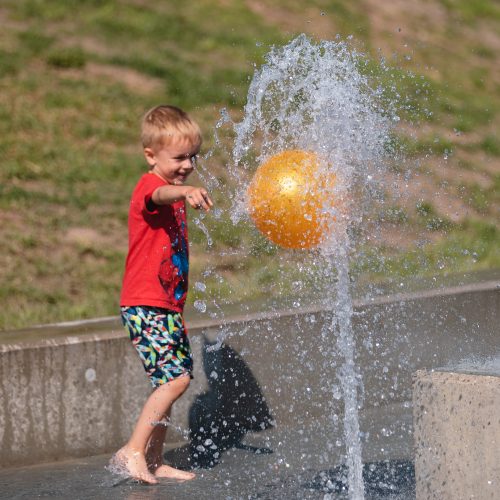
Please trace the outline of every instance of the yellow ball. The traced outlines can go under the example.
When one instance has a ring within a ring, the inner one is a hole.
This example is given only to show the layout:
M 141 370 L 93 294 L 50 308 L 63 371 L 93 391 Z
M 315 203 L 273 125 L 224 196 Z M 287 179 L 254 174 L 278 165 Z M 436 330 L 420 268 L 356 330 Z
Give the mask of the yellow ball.
M 316 247 L 321 241 L 324 234 L 328 227 L 328 215 L 323 213 L 325 192 L 330 191 L 328 201 L 331 205 L 331 188 L 334 180 L 333 176 L 326 182 L 321 179 L 318 171 L 319 165 L 319 159 L 315 153 L 298 150 L 287 150 L 275 155 L 270 158 L 258 168 L 248 190 L 249 212 L 256 226 L 269 240 L 283 247 L 304 249 Z

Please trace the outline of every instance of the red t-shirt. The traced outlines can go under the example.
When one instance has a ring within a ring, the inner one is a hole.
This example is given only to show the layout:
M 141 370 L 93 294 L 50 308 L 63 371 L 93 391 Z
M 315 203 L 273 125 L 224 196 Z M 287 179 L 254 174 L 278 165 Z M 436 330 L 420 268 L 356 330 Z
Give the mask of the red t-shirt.
M 149 173 L 142 176 L 135 188 L 131 198 L 128 221 L 129 239 L 129 247 L 120 301 L 120 306 L 130 306 L 145 305 L 165 308 L 182 313 L 185 302 L 188 286 L 188 250 L 186 209 L 183 200 L 169 205 L 154 206 L 152 211 L 148 209 L 148 202 L 152 205 L 151 196 L 158 187 L 168 184 L 155 174 Z

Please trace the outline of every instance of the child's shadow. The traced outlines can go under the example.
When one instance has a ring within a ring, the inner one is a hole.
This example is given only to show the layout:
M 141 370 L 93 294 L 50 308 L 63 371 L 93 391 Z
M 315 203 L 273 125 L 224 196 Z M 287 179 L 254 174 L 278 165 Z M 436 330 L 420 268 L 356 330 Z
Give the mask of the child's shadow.
M 256 453 L 273 453 L 269 448 L 260 448 L 243 444 L 242 440 L 246 433 L 262 431 L 273 426 L 273 420 L 264 397 L 256 380 L 249 368 L 237 352 L 223 344 L 219 349 L 207 350 L 211 345 L 205 337 L 203 349 L 203 366 L 209 385 L 208 391 L 197 396 L 189 411 L 190 443 L 185 447 L 167 452 L 165 457 L 172 465 L 182 468 L 212 468 L 219 462 L 224 451 L 233 448 L 243 449 Z

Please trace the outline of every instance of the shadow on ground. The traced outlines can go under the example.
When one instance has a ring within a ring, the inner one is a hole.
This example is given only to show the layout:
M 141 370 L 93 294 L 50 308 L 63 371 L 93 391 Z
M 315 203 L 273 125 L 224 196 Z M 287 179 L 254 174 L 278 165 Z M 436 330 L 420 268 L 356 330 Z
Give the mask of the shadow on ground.
M 274 421 L 258 383 L 248 366 L 236 351 L 224 343 L 219 349 L 208 349 L 216 344 L 210 343 L 205 337 L 203 349 L 203 366 L 209 386 L 209 390 L 197 396 L 189 411 L 190 443 L 186 446 L 168 451 L 165 455 L 166 461 L 179 468 L 212 468 L 219 462 L 224 451 L 235 448 L 259 454 L 268 454 L 273 452 L 268 448 L 260 448 L 243 444 L 242 440 L 247 433 L 263 431 L 273 426 Z
M 365 494 L 369 499 L 388 498 L 395 495 L 399 496 L 404 495 L 408 498 L 414 498 L 415 486 L 415 477 L 414 464 L 406 460 L 388 460 L 379 462 L 365 463 L 363 466 L 363 478 L 365 489 Z M 331 469 L 322 471 L 316 474 L 310 479 L 303 482 L 302 486 L 309 490 L 322 491 L 326 493 L 348 494 L 348 469 L 344 464 Z

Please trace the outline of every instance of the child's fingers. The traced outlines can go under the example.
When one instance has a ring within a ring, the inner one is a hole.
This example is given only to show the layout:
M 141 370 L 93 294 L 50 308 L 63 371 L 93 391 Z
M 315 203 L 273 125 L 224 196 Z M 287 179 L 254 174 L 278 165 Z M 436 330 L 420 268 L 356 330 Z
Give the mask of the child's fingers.
M 188 195 L 186 199 L 191 207 L 196 209 L 197 207 L 198 209 L 199 202 L 196 197 L 191 194 L 192 195 Z
M 207 200 L 208 199 L 203 198 L 198 207 L 198 208 L 202 209 L 201 208 L 205 210 L 205 211 L 209 211 L 209 210 L 211 206 Z
M 201 189 L 200 192 L 200 193 L 202 197 L 202 203 L 201 201 L 202 209 L 203 207 L 206 211 L 210 210 L 208 209 L 213 206 L 213 203 L 209 196 L 207 191 L 205 189 Z
M 196 209 L 202 209 L 206 211 L 207 211 L 210 209 L 211 205 L 204 197 L 200 196 L 194 204 L 193 207 Z
M 206 203 L 209 207 L 212 207 L 213 205 L 213 203 L 208 194 L 208 193 L 204 192 L 206 193 L 202 193 L 203 198 Z
M 187 196 L 187 200 L 193 209 L 202 209 L 208 211 L 214 205 L 208 194 L 206 190 L 202 188 L 197 191 L 193 192 Z

